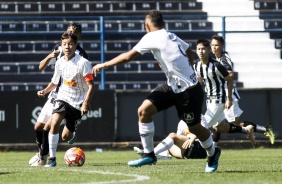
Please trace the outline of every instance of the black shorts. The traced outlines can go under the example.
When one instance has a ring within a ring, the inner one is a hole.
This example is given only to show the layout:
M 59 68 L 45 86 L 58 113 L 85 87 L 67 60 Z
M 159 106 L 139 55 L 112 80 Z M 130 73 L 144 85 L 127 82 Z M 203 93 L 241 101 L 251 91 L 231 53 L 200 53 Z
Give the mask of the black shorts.
M 199 142 L 199 141 L 195 140 L 197 141 L 194 141 L 193 146 L 191 146 L 191 148 L 186 149 L 186 151 L 182 154 L 184 155 L 182 155 L 184 159 L 205 159 L 207 157 L 207 153 L 205 149 L 203 148 Z
M 80 111 L 76 109 L 66 102 L 61 100 L 55 100 L 54 108 L 52 113 L 54 114 L 55 113 L 65 112 L 66 114 L 64 118 L 65 118 L 66 122 L 66 127 L 70 130 L 68 131 L 74 132 L 77 127 L 78 124 L 80 124 L 81 118 L 81 111 Z
M 186 90 L 183 92 L 179 93 L 175 93 L 173 92 L 171 87 L 165 83 L 157 87 L 148 95 L 146 99 L 150 100 L 156 107 L 159 111 L 161 111 L 166 109 L 172 106 L 175 106 L 177 110 L 178 116 L 179 118 L 185 122 L 190 126 L 196 125 L 196 124 L 200 123 L 201 119 L 202 107 L 203 103 L 204 95 L 203 89 L 199 83 L 195 86 Z

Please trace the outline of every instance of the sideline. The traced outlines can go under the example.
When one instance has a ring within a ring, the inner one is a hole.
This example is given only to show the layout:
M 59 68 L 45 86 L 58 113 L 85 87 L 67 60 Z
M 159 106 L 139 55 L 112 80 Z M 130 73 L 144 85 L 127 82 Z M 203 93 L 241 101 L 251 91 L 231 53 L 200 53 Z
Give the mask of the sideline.
M 84 184 L 100 184 L 117 183 L 123 183 L 134 182 L 148 180 L 151 178 L 149 176 L 133 174 L 129 174 L 119 173 L 104 171 L 87 170 L 77 170 L 79 169 L 73 170 L 60 169 L 58 170 L 65 171 L 70 171 L 86 173 L 95 173 L 107 175 L 117 175 L 129 177 L 133 177 L 136 179 L 120 180 L 105 181 L 101 182 L 93 182 L 81 183 Z

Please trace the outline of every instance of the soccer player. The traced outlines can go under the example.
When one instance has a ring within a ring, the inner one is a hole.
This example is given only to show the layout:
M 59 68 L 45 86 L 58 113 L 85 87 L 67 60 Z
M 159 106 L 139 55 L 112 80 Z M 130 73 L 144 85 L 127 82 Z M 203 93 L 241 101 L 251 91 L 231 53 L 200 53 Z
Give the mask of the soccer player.
M 154 152 L 158 159 L 171 159 L 171 155 L 172 156 L 179 159 L 203 159 L 207 157 L 206 151 L 205 150 L 200 144 L 198 140 L 195 135 L 189 132 L 189 128 L 185 122 L 181 120 L 178 124 L 177 131 L 176 133 L 172 132 L 154 148 Z M 139 154 L 141 155 L 145 152 L 143 150 L 137 147 L 133 147 L 134 151 Z M 202 117 L 201 124 L 205 127 L 207 127 L 205 120 L 203 122 L 204 117 L 202 114 L 201 119 Z
M 254 123 L 249 121 L 243 121 L 239 118 L 243 112 L 240 108 L 238 103 L 240 98 L 239 94 L 237 90 L 236 86 L 234 86 L 232 91 L 233 107 L 231 108 L 227 111 L 225 111 L 225 116 L 228 122 L 234 123 L 234 124 L 243 126 L 245 127 L 249 125 L 252 125 L 254 129 L 254 132 L 263 133 L 268 137 L 272 145 L 275 141 L 275 136 L 271 129 L 269 127 L 265 127 Z M 224 51 L 224 48 L 225 42 L 222 36 L 217 35 L 213 35 L 212 37 L 211 44 L 212 52 L 215 56 L 217 61 L 221 63 L 226 68 L 230 75 L 231 76 L 233 76 L 233 62 L 232 62 L 230 57 L 227 52 Z M 220 138 L 220 134 L 221 133 L 217 132 L 214 135 L 214 141 L 217 146 L 218 141 Z M 250 138 L 253 145 L 255 144 L 255 140 L 253 136 Z
M 60 84 L 48 95 L 48 99 L 44 105 L 40 113 L 34 128 L 36 135 L 36 141 L 38 146 L 39 152 L 37 153 L 30 159 L 29 164 L 32 166 L 41 166 L 45 165 L 47 160 L 47 156 L 49 152 L 49 148 L 48 137 L 51 121 L 54 100 L 56 99 Z M 53 49 L 53 51 L 42 60 L 39 65 L 39 70 L 43 70 L 45 69 L 50 65 L 55 64 L 56 60 L 58 60 L 63 54 L 62 47 L 58 44 L 56 44 Z M 74 32 L 77 36 L 78 39 L 80 39 L 82 35 L 82 31 L 81 26 L 79 23 L 70 23 L 68 26 L 67 31 L 69 31 Z M 88 59 L 88 56 L 86 52 L 78 45 L 77 44 L 76 52 L 78 53 L 85 58 Z M 72 133 L 74 134 L 72 138 L 68 141 L 69 144 L 73 144 L 76 140 L 77 136 L 76 132 Z M 64 120 L 63 123 L 61 124 L 64 124 Z
M 176 107 L 180 119 L 186 122 L 191 132 L 196 135 L 207 152 L 208 160 L 205 170 L 205 172 L 213 172 L 217 170 L 218 166 L 218 161 L 221 153 L 221 149 L 217 147 L 214 147 L 210 131 L 204 127 L 200 123 L 203 100 L 203 91 L 195 76 L 194 70 L 190 62 L 193 62 L 193 53 L 188 44 L 174 34 L 169 32 L 164 28 L 165 24 L 161 12 L 156 10 L 151 10 L 146 14 L 145 21 L 145 25 L 147 33 L 143 37 L 130 51 L 123 53 L 109 61 L 104 63 L 98 64 L 93 67 L 92 72 L 96 75 L 101 69 L 110 67 L 116 65 L 126 63 L 132 60 L 135 56 L 149 52 L 153 54 L 156 60 L 160 62 L 160 66 L 167 78 L 167 82 L 155 88 L 147 97 L 138 109 L 138 123 L 140 136 L 144 151 L 143 156 L 137 160 L 129 161 L 127 165 L 136 167 L 148 164 L 155 164 L 157 159 L 154 153 L 154 146 L 153 142 L 154 132 L 154 123 L 152 119 L 153 115 L 172 106 Z
M 76 125 L 80 120 L 83 115 L 87 113 L 90 107 L 90 101 L 93 95 L 94 91 L 94 87 L 93 76 L 91 72 L 91 65 L 89 61 L 81 56 L 75 52 L 77 45 L 77 35 L 67 30 L 62 36 L 61 39 L 61 44 L 64 55 L 63 57 L 56 61 L 54 74 L 50 84 L 44 89 L 40 91 L 40 95 L 44 96 L 46 94 L 50 92 L 54 87 L 58 85 L 60 78 L 62 79 L 62 84 L 58 92 L 57 98 L 55 102 L 53 110 L 51 126 L 50 131 L 48 136 L 49 144 L 49 151 L 50 157 L 48 162 L 44 167 L 55 167 L 57 163 L 56 162 L 56 152 L 57 146 L 59 139 L 59 129 L 61 121 L 64 119 L 66 120 L 66 124 L 64 128 L 62 136 L 63 140 L 73 137 L 73 133 L 75 130 Z
M 219 132 L 231 133 L 235 133 L 240 132 L 252 135 L 252 125 L 245 127 L 238 126 L 231 123 L 224 123 L 225 118 L 224 109 L 230 109 L 232 105 L 232 96 L 233 82 L 232 78 L 229 74 L 224 66 L 209 56 L 211 49 L 209 40 L 201 39 L 197 41 L 196 47 L 196 51 L 200 61 L 194 64 L 194 68 L 196 73 L 197 78 L 201 84 L 205 85 L 205 89 L 207 98 L 207 109 L 205 113 L 205 119 L 209 127 L 214 128 Z M 226 94 L 225 87 L 226 82 L 228 90 L 227 89 L 228 94 Z

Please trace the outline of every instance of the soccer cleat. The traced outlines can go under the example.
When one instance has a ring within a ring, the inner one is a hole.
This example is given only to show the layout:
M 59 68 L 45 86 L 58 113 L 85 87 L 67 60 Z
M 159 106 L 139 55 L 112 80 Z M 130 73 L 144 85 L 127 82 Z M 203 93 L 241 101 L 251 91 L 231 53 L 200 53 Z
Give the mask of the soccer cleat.
M 68 144 L 74 144 L 72 143 L 76 142 L 77 138 L 77 134 L 76 133 L 72 139 L 68 141 Z
M 209 157 L 208 158 L 207 164 L 206 165 L 205 172 L 210 173 L 216 171 L 218 167 L 218 161 L 221 154 L 221 149 L 219 147 L 215 147 L 215 151 L 213 156 Z
M 40 161 L 40 153 L 36 153 L 29 161 L 29 165 L 31 165 L 35 163 L 36 161 L 37 163 L 39 159 Z
M 137 147 L 133 147 L 133 149 L 137 154 L 142 155 L 143 155 L 144 151 L 141 149 Z
M 134 167 L 141 167 L 143 165 L 149 165 L 156 164 L 157 160 L 156 156 L 155 156 L 154 152 L 150 152 L 152 153 L 146 153 L 148 154 L 144 153 L 143 155 L 140 159 L 131 161 L 128 162 L 128 165 Z
M 50 158 L 49 159 L 49 160 L 47 164 L 44 166 L 47 168 L 51 167 L 55 167 L 57 165 L 56 161 L 56 157 L 52 157 Z
M 47 158 L 47 154 L 46 156 L 42 156 L 39 160 L 31 165 L 32 166 L 42 166 L 46 165 Z
M 272 145 L 273 144 L 275 143 L 275 135 L 271 129 L 272 128 L 266 127 L 266 132 L 263 134 L 268 137 Z
M 245 127 L 247 136 L 247 138 L 251 139 L 250 140 L 252 145 L 254 146 L 255 144 L 254 127 L 251 125 L 249 125 Z

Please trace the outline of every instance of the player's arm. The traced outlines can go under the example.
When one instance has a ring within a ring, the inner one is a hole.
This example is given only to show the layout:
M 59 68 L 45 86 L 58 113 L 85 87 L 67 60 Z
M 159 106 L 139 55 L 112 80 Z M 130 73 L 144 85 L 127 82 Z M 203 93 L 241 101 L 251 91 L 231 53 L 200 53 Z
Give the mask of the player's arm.
M 126 63 L 130 61 L 136 56 L 140 53 L 133 49 L 130 50 L 130 51 L 123 53 L 116 57 L 111 60 L 104 63 L 99 64 L 95 65 L 92 69 L 92 73 L 96 76 L 97 72 L 101 70 L 100 69 L 106 68 L 120 64 Z
M 192 67 L 194 64 L 194 53 L 189 47 L 186 51 L 186 54 L 188 58 L 191 65 Z
M 52 58 L 56 58 L 59 54 L 60 52 L 59 50 L 55 50 L 48 55 L 41 61 L 40 62 L 39 66 L 39 70 L 43 70 L 46 69 L 49 63 Z
M 227 82 L 228 92 L 227 98 L 228 96 L 227 100 L 232 102 L 232 96 L 233 84 L 233 80 L 231 76 L 229 75 L 224 78 Z
M 46 88 L 42 90 L 37 92 L 37 95 L 40 97 L 44 97 L 45 95 L 46 94 L 47 94 L 51 91 L 57 87 L 57 84 L 55 84 L 52 82 L 50 82 Z
M 88 86 L 88 90 L 84 101 L 81 107 L 81 115 L 83 115 L 87 113 L 90 108 L 90 102 L 94 93 L 94 83 L 93 76 L 92 74 L 88 74 L 84 77 L 86 82 L 86 83 Z

